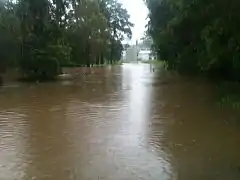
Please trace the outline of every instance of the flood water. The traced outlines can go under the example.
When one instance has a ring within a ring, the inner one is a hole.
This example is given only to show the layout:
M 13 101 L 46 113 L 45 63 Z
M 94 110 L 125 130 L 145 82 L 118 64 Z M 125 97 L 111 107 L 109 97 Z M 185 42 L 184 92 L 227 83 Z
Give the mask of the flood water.
M 161 70 L 151 72 L 148 64 L 126 64 L 109 68 L 98 68 L 93 75 L 85 75 L 75 80 L 40 84 L 20 84 L 10 83 L 0 89 L 0 180 L 7 180 L 240 180 L 240 120 L 235 111 L 220 108 L 216 105 L 213 85 L 202 80 L 195 80 L 190 78 L 176 77 Z

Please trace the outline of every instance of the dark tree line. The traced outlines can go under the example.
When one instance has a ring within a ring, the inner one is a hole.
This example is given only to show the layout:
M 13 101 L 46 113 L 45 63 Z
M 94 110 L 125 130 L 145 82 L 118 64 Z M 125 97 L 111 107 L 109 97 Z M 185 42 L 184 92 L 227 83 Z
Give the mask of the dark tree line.
M 168 68 L 177 70 L 181 72 L 196 73 L 202 73 L 219 76 L 233 80 L 240 80 L 240 18 L 239 14 L 240 4 L 240 0 L 210 0 L 146 0 L 146 3 L 150 12 L 149 17 L 148 31 L 154 42 L 154 48 L 160 58 L 167 61 Z
M 123 48 L 121 41 L 126 37 L 131 38 L 132 33 L 131 28 L 133 25 L 129 20 L 128 12 L 124 9 L 120 3 L 115 0 L 17 0 L 9 1 L 0 1 L 0 71 L 10 67 L 16 67 L 20 69 L 24 77 L 37 79 L 40 78 L 52 78 L 61 72 L 61 67 L 66 66 L 74 66 L 79 65 L 88 66 L 95 64 L 113 63 L 120 59 Z

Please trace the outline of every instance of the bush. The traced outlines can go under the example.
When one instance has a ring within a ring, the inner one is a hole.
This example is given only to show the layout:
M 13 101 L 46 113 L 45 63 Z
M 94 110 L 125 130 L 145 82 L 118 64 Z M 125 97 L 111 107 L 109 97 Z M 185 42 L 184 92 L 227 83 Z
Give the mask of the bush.
M 70 46 L 66 45 L 58 44 L 60 45 L 48 45 L 47 48 L 47 53 L 52 57 L 56 58 L 58 61 L 60 66 L 63 67 L 66 65 L 71 64 L 70 60 L 71 52 L 72 50 Z
M 32 50 L 31 57 L 32 58 L 23 61 L 22 66 L 22 70 L 24 75 L 23 79 L 26 80 L 34 81 L 38 80 L 40 81 L 51 80 L 55 79 L 57 75 L 61 73 L 61 70 L 58 59 L 52 55 L 49 51 L 43 50 Z

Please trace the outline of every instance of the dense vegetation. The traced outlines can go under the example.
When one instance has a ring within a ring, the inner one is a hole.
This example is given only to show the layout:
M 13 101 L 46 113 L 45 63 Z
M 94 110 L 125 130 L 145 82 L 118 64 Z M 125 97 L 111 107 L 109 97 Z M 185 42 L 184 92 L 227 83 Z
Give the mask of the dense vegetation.
M 210 0 L 212 1 L 204 0 L 146 0 L 146 3 L 149 9 L 149 18 L 148 31 L 154 42 L 154 47 L 161 59 L 166 60 L 169 68 L 185 73 L 202 73 L 231 80 L 240 81 L 240 18 L 239 14 L 240 2 L 239 0 Z
M 129 16 L 127 12 L 120 3 L 114 0 L 20 0 L 4 1 L 0 0 L 0 72 L 9 67 L 16 67 L 20 69 L 24 77 L 35 79 L 46 79 L 53 78 L 61 72 L 61 67 L 66 66 L 84 65 L 89 67 L 92 64 L 98 64 L 111 63 L 120 59 L 123 48 L 121 41 L 126 37 L 131 38 L 131 28 L 133 25 L 129 20 Z

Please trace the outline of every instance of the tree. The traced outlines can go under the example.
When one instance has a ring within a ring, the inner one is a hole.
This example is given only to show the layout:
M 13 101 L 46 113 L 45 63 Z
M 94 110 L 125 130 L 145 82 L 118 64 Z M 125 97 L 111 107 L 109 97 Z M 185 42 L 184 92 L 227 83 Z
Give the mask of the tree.
M 19 47 L 20 43 L 20 24 L 19 20 L 18 20 L 15 15 L 16 13 L 15 9 L 15 5 L 11 2 L 9 2 L 3 3 L 1 0 L 0 5 L 0 55 L 0 65 L 2 70 L 9 66 L 16 67 L 18 63 L 17 62 L 17 56 L 19 55 L 20 49 Z M 11 49 L 11 53 L 9 53 L 10 48 Z
M 145 48 L 150 49 L 152 45 L 152 40 L 150 36 L 146 36 L 142 38 L 141 37 L 141 41 L 138 46 L 141 48 Z
M 168 62 L 168 66 L 182 72 L 191 72 L 208 73 L 232 79 L 240 79 L 239 46 L 240 41 L 239 26 L 240 19 L 238 15 L 238 10 L 240 6 L 240 2 L 236 0 L 227 1 L 219 0 L 207 1 L 197 0 L 193 1 L 187 0 L 179 0 L 175 1 L 171 0 L 147 0 L 146 3 L 149 9 L 149 20 L 148 31 L 153 39 L 155 48 L 161 58 Z
M 1 67 L 8 67 L 18 66 L 22 71 L 25 78 L 35 80 L 52 79 L 61 72 L 61 67 L 71 65 L 80 65 L 103 64 L 108 60 L 116 60 L 120 59 L 123 48 L 121 42 L 125 36 L 131 37 L 131 31 L 132 23 L 129 22 L 129 16 L 126 10 L 117 1 L 111 0 L 97 0 L 93 1 L 87 0 L 17 0 L 9 1 L 5 2 L 1 1 L 0 8 L 0 32 L 1 58 L 4 62 L 1 60 Z M 8 52 L 11 48 L 11 53 Z
M 110 55 L 109 59 L 111 64 L 114 60 L 120 60 L 118 59 L 113 59 L 115 58 L 119 58 L 119 52 L 122 52 L 123 48 L 122 49 L 122 45 L 123 44 L 119 45 L 119 42 L 123 40 L 125 38 L 131 38 L 132 34 L 131 27 L 132 29 L 133 25 L 129 20 L 130 17 L 126 9 L 123 8 L 121 3 L 120 3 L 115 0 L 101 0 L 100 2 L 101 12 L 103 13 L 107 20 L 110 34 Z

